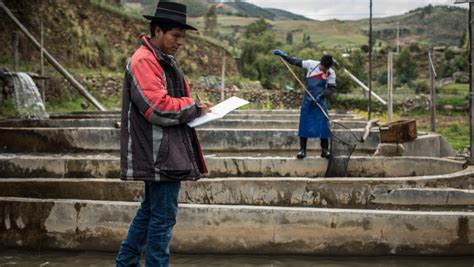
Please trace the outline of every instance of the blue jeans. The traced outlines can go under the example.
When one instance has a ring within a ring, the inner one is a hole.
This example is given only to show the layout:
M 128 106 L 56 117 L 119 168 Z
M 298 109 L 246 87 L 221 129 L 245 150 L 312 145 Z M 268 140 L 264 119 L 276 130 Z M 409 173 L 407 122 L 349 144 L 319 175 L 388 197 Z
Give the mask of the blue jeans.
M 169 244 L 171 240 L 173 227 L 175 225 L 178 205 L 177 201 L 180 188 L 180 181 L 175 182 L 149 182 L 145 183 L 145 195 L 140 207 L 130 226 L 127 239 L 122 241 L 120 250 L 116 259 L 116 266 L 121 267 L 140 266 L 140 257 L 146 243 L 146 266 L 158 267 L 165 266 L 169 266 Z

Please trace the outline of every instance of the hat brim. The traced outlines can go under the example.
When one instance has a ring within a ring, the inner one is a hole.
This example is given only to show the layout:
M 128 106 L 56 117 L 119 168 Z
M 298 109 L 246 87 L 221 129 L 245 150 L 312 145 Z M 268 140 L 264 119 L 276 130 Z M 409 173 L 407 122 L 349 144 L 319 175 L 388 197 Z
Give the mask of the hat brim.
M 172 19 L 165 18 L 152 16 L 146 15 L 144 15 L 142 16 L 148 20 L 153 21 L 165 22 L 178 25 L 179 26 L 185 29 L 190 30 L 198 31 L 198 29 L 192 26 L 185 23 L 180 22 Z

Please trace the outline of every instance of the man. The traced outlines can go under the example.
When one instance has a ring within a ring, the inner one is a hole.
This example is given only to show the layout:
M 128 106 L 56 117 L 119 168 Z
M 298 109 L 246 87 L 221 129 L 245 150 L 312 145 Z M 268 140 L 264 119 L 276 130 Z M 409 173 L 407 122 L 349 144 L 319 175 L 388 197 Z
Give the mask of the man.
M 209 112 L 210 105 L 190 98 L 189 88 L 179 67 L 173 57 L 182 45 L 187 30 L 197 30 L 186 23 L 186 6 L 178 3 L 160 1 L 154 16 L 143 16 L 150 21 L 151 38 L 143 37 L 141 45 L 133 55 L 126 69 L 124 84 L 121 126 L 121 180 L 145 180 L 145 189 L 144 198 L 130 226 L 127 239 L 122 242 L 116 261 L 116 266 L 140 266 L 139 261 L 143 249 L 146 243 L 146 266 L 169 266 L 169 245 L 172 235 L 172 229 L 176 222 L 178 194 L 181 180 L 197 180 L 207 171 L 195 130 L 190 128 L 185 124 Z
M 316 104 L 318 102 L 328 115 L 327 105 L 324 98 L 329 95 L 335 88 L 336 84 L 336 76 L 335 71 L 331 68 L 333 64 L 333 58 L 329 55 L 324 55 L 320 61 L 310 60 L 304 60 L 286 55 L 282 50 L 274 50 L 274 54 L 281 57 L 290 64 L 307 69 L 306 80 L 307 88 L 316 100 L 314 100 L 305 92 L 300 114 L 300 118 L 298 135 L 300 138 L 300 149 L 297 155 L 298 160 L 306 157 L 307 141 L 308 138 L 320 138 L 321 151 L 321 157 L 328 159 L 330 155 L 329 150 L 329 142 L 328 138 L 330 137 L 329 123 L 327 119 Z

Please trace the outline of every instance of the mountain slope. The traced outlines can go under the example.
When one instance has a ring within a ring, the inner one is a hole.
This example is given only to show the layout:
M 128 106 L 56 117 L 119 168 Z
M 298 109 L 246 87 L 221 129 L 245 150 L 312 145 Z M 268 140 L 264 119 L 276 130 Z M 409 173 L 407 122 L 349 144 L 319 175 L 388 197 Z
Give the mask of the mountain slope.
M 45 0 L 39 1 L 17 0 L 5 0 L 5 4 L 29 30 L 39 40 L 40 25 L 42 20 L 45 30 L 45 48 L 62 64 L 69 67 L 90 69 L 99 68 L 106 68 L 119 71 L 123 70 L 129 57 L 138 46 L 141 34 L 148 34 L 148 22 L 140 17 L 128 17 L 124 12 L 91 0 L 79 0 L 75 1 L 63 0 Z M 193 74 L 197 75 L 219 74 L 222 55 L 227 54 L 227 70 L 231 73 L 237 72 L 233 59 L 230 53 L 221 46 L 210 42 L 198 35 L 189 33 L 185 47 L 178 54 L 178 61 L 182 62 L 182 67 L 186 74 Z M 12 32 L 17 31 L 16 25 L 0 10 L 0 43 L 7 44 L 11 43 Z M 39 62 L 39 51 L 23 36 L 20 40 L 20 58 L 22 62 Z M 11 56 L 11 47 L 3 44 L 0 48 L 0 61 L 7 62 Z
M 276 20 L 309 20 L 307 17 L 300 15 L 295 14 L 284 10 L 271 8 L 264 8 L 268 11 L 274 14 L 275 17 L 273 18 Z
M 262 8 L 256 5 L 247 2 L 237 1 L 229 1 L 217 3 L 213 0 L 173 0 L 175 1 L 187 5 L 187 11 L 189 16 L 194 17 L 200 17 L 205 16 L 208 10 L 211 5 L 217 5 L 218 9 L 217 10 L 218 14 L 245 17 L 264 18 L 270 20 L 283 20 L 287 19 L 292 20 L 307 20 L 307 18 L 284 10 L 268 8 Z M 150 0 L 140 0 L 141 6 L 141 11 L 145 13 L 153 13 L 156 5 L 156 1 Z M 123 0 L 124 5 L 129 7 L 134 6 L 135 10 L 137 0 Z
M 425 7 L 413 10 L 403 15 L 378 19 L 375 19 L 373 23 L 374 27 L 373 29 L 375 38 L 393 43 L 396 41 L 397 23 L 400 25 L 400 37 L 402 43 L 423 43 L 429 45 L 459 45 L 460 40 L 465 32 L 467 32 L 468 20 L 468 13 L 467 9 L 450 6 L 433 6 L 429 5 Z M 366 36 L 368 33 L 368 19 L 355 22 Z
M 466 9 L 448 6 L 427 7 L 411 11 L 403 15 L 383 18 L 377 18 L 373 20 L 373 28 L 377 46 L 387 44 L 396 45 L 397 22 L 400 26 L 400 37 L 401 45 L 405 46 L 413 43 L 424 44 L 430 46 L 446 45 L 450 46 L 459 44 L 463 35 L 467 30 L 468 13 Z M 353 21 L 331 20 L 322 21 L 318 20 L 277 20 L 267 20 L 271 25 L 277 39 L 285 44 L 287 36 L 291 34 L 294 43 L 301 43 L 304 35 L 310 36 L 312 42 L 318 45 L 344 50 L 359 47 L 368 43 L 368 29 L 369 23 L 368 19 Z M 249 24 L 255 22 L 258 18 L 230 16 L 219 16 L 218 19 L 220 36 L 229 39 L 228 37 L 238 38 L 242 36 Z M 201 29 L 204 29 L 204 22 L 202 18 L 192 18 L 192 23 Z

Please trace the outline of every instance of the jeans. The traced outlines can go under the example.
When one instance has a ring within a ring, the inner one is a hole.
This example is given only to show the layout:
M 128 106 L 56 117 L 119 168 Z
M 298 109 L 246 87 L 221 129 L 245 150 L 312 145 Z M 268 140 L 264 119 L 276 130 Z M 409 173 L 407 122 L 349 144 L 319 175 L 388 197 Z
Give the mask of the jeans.
M 140 257 L 146 243 L 146 266 L 156 267 L 169 266 L 169 244 L 171 240 L 173 227 L 175 225 L 178 205 L 177 201 L 180 188 L 180 181 L 176 182 L 149 182 L 145 183 L 145 195 L 140 207 L 129 228 L 127 239 L 122 241 L 120 250 L 116 258 L 116 266 L 121 267 L 140 266 Z

